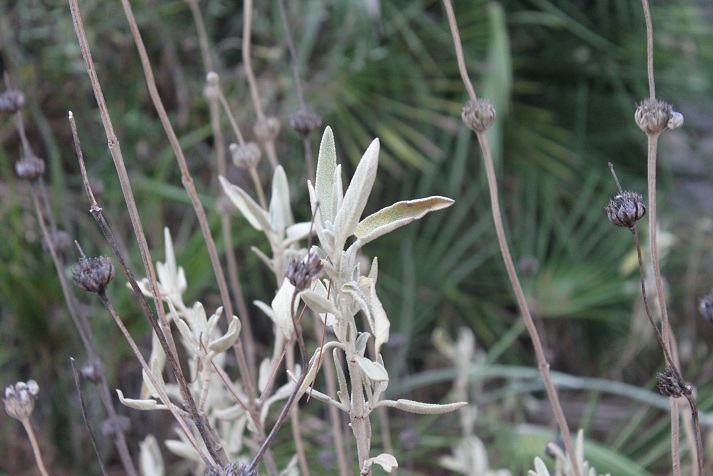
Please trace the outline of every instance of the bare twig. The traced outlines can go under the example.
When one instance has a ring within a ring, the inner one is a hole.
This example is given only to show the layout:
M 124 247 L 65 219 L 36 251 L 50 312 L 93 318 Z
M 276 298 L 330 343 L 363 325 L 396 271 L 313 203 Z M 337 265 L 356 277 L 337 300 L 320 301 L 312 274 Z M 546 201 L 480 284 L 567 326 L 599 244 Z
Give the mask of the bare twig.
M 70 361 L 71 365 L 78 397 L 83 418 L 99 464 L 102 474 L 106 476 L 107 473 L 103 464 L 101 456 L 99 452 L 94 434 L 88 420 L 83 396 L 81 390 L 80 377 L 75 365 L 75 359 L 70 357 Z

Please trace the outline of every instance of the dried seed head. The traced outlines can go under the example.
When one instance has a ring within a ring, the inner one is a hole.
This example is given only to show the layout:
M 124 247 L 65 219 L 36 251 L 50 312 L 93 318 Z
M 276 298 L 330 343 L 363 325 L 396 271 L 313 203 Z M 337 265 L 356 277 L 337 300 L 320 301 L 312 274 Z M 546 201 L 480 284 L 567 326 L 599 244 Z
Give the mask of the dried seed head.
M 129 430 L 131 425 L 128 417 L 118 415 L 114 418 L 108 418 L 103 421 L 101 425 L 101 432 L 103 436 L 108 437 L 112 437 L 116 435 L 121 433 L 125 433 Z
M 324 272 L 323 265 L 319 256 L 314 250 L 310 250 L 308 254 L 301 260 L 293 260 L 289 262 L 285 274 L 288 279 L 298 292 L 309 288 L 314 280 L 319 279 Z
M 9 416 L 22 421 L 27 419 L 31 415 L 34 408 L 35 401 L 39 392 L 39 387 L 35 380 L 29 380 L 27 383 L 23 382 L 18 382 L 13 385 L 6 387 L 5 391 L 5 395 L 3 399 L 6 411 Z
M 299 134 L 304 137 L 308 136 L 313 131 L 321 126 L 322 120 L 320 116 L 314 113 L 310 113 L 303 111 L 301 111 L 294 114 L 290 117 L 290 126 Z
M 699 304 L 699 311 L 702 316 L 709 322 L 713 323 L 713 291 L 702 298 Z
M 680 397 L 686 395 L 691 395 L 693 391 L 693 386 L 684 382 L 679 372 L 674 367 L 667 366 L 665 372 L 657 374 L 658 385 L 657 386 L 659 390 L 663 395 L 671 397 Z
M 638 220 L 642 218 L 646 213 L 646 209 L 644 203 L 642 195 L 634 192 L 625 191 L 617 195 L 605 206 L 605 210 L 609 219 L 614 225 L 632 228 Z
M 236 462 L 230 462 L 223 468 L 215 466 L 206 469 L 203 476 L 259 476 L 259 473 L 255 470 L 248 470 L 248 466 L 242 463 Z
M 54 230 L 49 233 L 49 240 L 52 247 L 55 250 L 60 254 L 66 252 L 73 245 L 73 241 L 70 235 L 64 231 L 60 230 Z M 49 249 L 48 248 L 47 244 L 44 240 L 42 244 L 45 250 Z
M 0 112 L 7 112 L 11 114 L 17 112 L 21 108 L 24 103 L 24 94 L 20 90 L 16 89 L 8 89 L 0 93 Z
M 100 257 L 90 258 L 82 257 L 73 272 L 72 277 L 76 285 L 81 289 L 88 292 L 103 293 L 107 285 L 114 278 L 114 268 L 109 258 L 105 256 L 98 256 Z
M 256 167 L 261 158 L 261 150 L 255 142 L 247 142 L 242 145 L 230 144 L 229 149 L 231 153 L 233 162 L 238 168 L 245 169 L 250 169 Z
M 683 115 L 673 110 L 671 105 L 663 101 L 653 98 L 647 98 L 638 105 L 635 114 L 635 119 L 638 126 L 648 135 L 654 135 L 659 134 L 667 129 L 671 130 L 676 129 L 682 126 L 684 121 Z
M 259 121 L 254 127 L 254 132 L 256 136 L 260 142 L 267 142 L 275 139 L 279 133 L 280 129 L 280 122 L 275 116 L 271 116 L 263 119 Z
M 468 100 L 464 105 L 462 111 L 462 119 L 467 126 L 476 132 L 482 132 L 487 130 L 494 122 L 496 118 L 496 112 L 494 106 L 490 101 L 483 99 L 477 99 L 476 101 Z
M 80 373 L 83 378 L 93 383 L 98 384 L 102 379 L 104 372 L 103 368 L 103 364 L 99 360 L 95 360 L 87 363 L 80 369 Z
M 35 156 L 31 156 L 20 159 L 15 164 L 16 172 L 19 178 L 30 181 L 36 180 L 43 176 L 45 171 L 45 164 L 43 160 Z

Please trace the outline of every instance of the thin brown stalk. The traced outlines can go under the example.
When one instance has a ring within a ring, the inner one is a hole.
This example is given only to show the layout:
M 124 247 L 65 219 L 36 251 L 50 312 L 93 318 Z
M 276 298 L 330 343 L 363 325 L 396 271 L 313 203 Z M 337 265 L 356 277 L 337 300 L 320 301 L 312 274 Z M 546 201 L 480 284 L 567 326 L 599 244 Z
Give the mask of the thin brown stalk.
M 93 431 L 87 417 L 85 404 L 81 388 L 79 372 L 77 371 L 74 358 L 70 357 L 70 361 L 77 393 L 84 422 L 99 464 L 102 475 L 106 476 L 107 473 L 101 458 Z M 116 432 L 122 433 L 124 432 L 118 431 L 117 425 L 114 426 Z
M 217 464 L 223 465 L 227 463 L 227 458 L 224 450 L 215 437 L 205 417 L 199 411 L 184 375 L 180 367 L 175 349 L 175 344 L 171 347 L 170 330 L 164 331 L 159 321 L 153 314 L 144 295 L 141 291 L 120 250 L 96 200 L 89 184 L 78 135 L 75 128 L 73 128 L 73 136 L 75 144 L 75 148 L 86 193 L 90 201 L 90 211 L 100 227 L 123 271 L 158 339 L 166 356 L 172 371 L 178 382 L 181 395 L 196 426 L 211 456 Z M 138 357 L 141 362 L 144 357 Z M 124 325 L 117 322 L 120 327 Z M 163 312 L 163 306 L 159 307 Z
M 191 201 L 204 238 L 225 311 L 225 315 L 228 320 L 233 316 L 232 302 L 228 293 L 227 285 L 204 209 L 196 191 L 181 147 L 159 94 L 148 55 L 130 4 L 128 0 L 122 0 L 122 6 L 139 55 L 150 96 L 175 155 L 182 175 L 182 182 Z M 235 342 L 234 350 L 245 386 L 252 385 L 252 379 L 240 340 Z
M 251 36 L 252 8 L 253 4 L 252 0 L 246 0 L 243 5 L 243 19 L 244 17 L 243 27 L 242 56 L 251 95 L 253 105 L 255 109 L 257 118 L 259 123 L 266 120 L 258 90 L 254 72 L 251 60 Z M 278 163 L 273 140 L 270 140 L 264 144 L 265 151 L 273 171 L 277 168 Z
M 642 4 L 646 26 L 647 50 L 647 72 L 649 87 L 650 98 L 653 99 L 656 97 L 655 88 L 653 58 L 653 31 L 652 20 L 648 0 L 642 0 Z
M 486 132 L 476 132 L 483 156 L 489 188 L 493 217 L 497 238 L 511 285 L 515 293 L 519 308 L 532 342 L 534 348 L 539 369 L 552 410 L 561 432 L 564 441 L 567 454 L 571 462 L 575 476 L 580 476 L 580 472 L 572 442 L 569 428 L 550 374 L 550 366 L 545 357 L 541 341 L 535 324 L 528 307 L 509 249 L 505 235 L 499 203 L 496 175 Z M 456 21 L 450 0 L 444 0 L 455 47 L 458 64 L 464 84 L 469 93 L 471 100 L 476 101 L 476 96 L 467 72 Z
M 45 468 L 40 449 L 35 436 L 29 417 L 20 420 L 27 434 L 30 441 L 34 456 L 38 469 L 43 476 L 49 476 L 49 474 Z

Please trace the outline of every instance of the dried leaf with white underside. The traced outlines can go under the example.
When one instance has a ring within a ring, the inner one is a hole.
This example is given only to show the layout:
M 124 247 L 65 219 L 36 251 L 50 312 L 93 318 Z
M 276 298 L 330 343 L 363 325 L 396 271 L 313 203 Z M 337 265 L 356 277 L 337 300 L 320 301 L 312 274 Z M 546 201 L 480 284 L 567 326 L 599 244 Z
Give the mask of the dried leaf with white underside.
M 427 213 L 449 207 L 455 202 L 452 199 L 440 196 L 433 196 L 425 198 L 398 202 L 388 207 L 384 208 L 362 220 L 356 227 L 355 236 L 362 241 L 362 245 L 422 217 Z

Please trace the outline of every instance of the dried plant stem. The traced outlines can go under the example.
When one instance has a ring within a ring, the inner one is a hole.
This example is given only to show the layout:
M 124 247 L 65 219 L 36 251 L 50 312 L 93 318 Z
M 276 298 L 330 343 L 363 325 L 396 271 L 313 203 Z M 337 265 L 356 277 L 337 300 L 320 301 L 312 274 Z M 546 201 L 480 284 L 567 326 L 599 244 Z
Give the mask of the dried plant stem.
M 199 411 L 179 363 L 172 338 L 166 337 L 171 335 L 168 326 L 164 329 L 159 321 L 153 314 L 147 302 L 125 260 L 102 213 L 102 209 L 98 205 L 89 184 L 78 135 L 73 120 L 73 116 L 70 111 L 70 119 L 75 144 L 75 148 L 86 193 L 90 201 L 90 211 L 100 227 L 131 286 L 162 347 L 172 371 L 178 382 L 181 395 L 196 426 L 211 456 L 217 464 L 223 465 L 227 464 L 227 457 L 222 446 L 217 440 L 205 417 Z M 143 363 L 143 358 L 136 347 L 137 358 Z M 123 329 L 123 325 L 116 315 L 117 325 Z M 130 339 L 130 335 L 122 329 L 124 336 Z M 167 394 L 164 399 L 170 407 Z M 145 370 L 150 373 L 150 367 L 144 366 Z M 164 307 L 159 306 L 162 313 Z M 132 340 L 132 348 L 136 346 Z M 160 294 L 156 293 L 154 298 Z M 156 382 L 152 381 L 155 387 Z M 173 348 L 169 343 L 173 343 Z M 206 460 L 209 467 L 210 463 Z
M 497 183 L 491 152 L 486 132 L 476 132 L 483 155 L 490 195 L 494 223 L 497 237 L 509 279 L 516 296 L 519 308 L 534 348 L 539 369 L 552 410 L 561 432 L 565 445 L 566 451 L 572 465 L 575 476 L 580 476 L 580 472 L 572 442 L 569 428 L 550 374 L 550 367 L 545 357 L 543 347 L 535 324 L 531 315 L 514 266 L 505 235 L 499 203 Z M 446 9 L 456 51 L 457 60 L 462 79 L 471 99 L 475 102 L 476 96 L 467 72 L 456 20 L 450 0 L 444 0 L 444 5 Z
M 31 444 L 34 456 L 38 469 L 43 476 L 48 476 L 49 474 L 46 469 L 44 465 L 40 449 L 35 436 L 29 417 L 20 420 L 27 434 Z
M 557 391 L 552 381 L 549 364 L 546 359 L 536 326 L 530 312 L 511 257 L 504 231 L 499 204 L 497 183 L 491 154 L 486 132 L 479 132 L 477 136 L 483 153 L 490 194 L 494 223 L 499 244 L 509 279 L 515 293 L 520 311 L 529 334 L 535 351 L 538 367 L 544 382 L 546 392 L 554 415 L 560 428 L 567 452 L 571 462 L 576 476 L 580 476 L 568 425 L 560 403 Z
M 214 70 L 212 58 L 210 51 L 208 37 L 201 11 L 198 5 L 198 0 L 186 0 L 189 6 L 197 31 L 202 60 L 206 71 L 212 71 Z
M 306 106 L 301 79 L 300 78 L 298 61 L 292 33 L 288 20 L 284 0 L 278 0 L 278 3 L 286 39 L 287 46 L 290 54 L 290 62 L 297 96 L 300 106 L 301 112 L 306 112 Z M 307 169 L 307 177 L 313 184 L 315 180 L 313 159 L 309 140 L 307 136 L 303 136 L 303 146 Z
M 166 337 L 170 350 L 167 354 L 177 358 L 177 353 L 174 341 L 169 330 L 170 328 L 163 307 L 160 302 L 160 296 L 153 263 L 141 222 L 118 139 L 115 134 L 100 84 L 95 69 L 78 6 L 77 0 L 69 0 L 70 9 L 76 33 L 85 64 L 102 120 L 108 142 L 108 146 L 113 159 L 134 232 L 139 248 L 144 268 L 149 281 L 154 302 L 160 321 L 162 330 L 161 334 Z
M 642 0 L 642 4 L 646 26 L 647 48 L 647 72 L 649 87 L 650 98 L 653 99 L 656 97 L 655 88 L 653 58 L 653 31 L 652 20 L 648 0 Z
M 89 362 L 98 371 L 99 382 L 97 382 L 100 398 L 110 420 L 114 421 L 118 418 L 104 372 L 100 357 L 98 356 L 89 325 L 84 314 L 79 312 L 75 295 L 72 291 L 64 271 L 64 260 L 60 257 L 55 248 L 43 219 L 38 193 L 35 189 L 36 184 L 32 184 L 31 189 L 32 198 L 40 229 L 53 261 L 61 286 L 64 298 L 75 327 L 78 331 Z M 126 474 L 130 476 L 135 476 L 137 472 L 134 466 L 128 447 L 124 431 L 115 431 L 113 440 Z
M 252 0 L 247 0 L 244 2 L 243 13 L 244 20 L 243 27 L 242 56 L 251 95 L 253 105 L 259 122 L 263 121 L 266 119 L 258 91 L 257 84 L 252 66 L 251 57 L 251 32 L 252 10 Z M 278 163 L 273 140 L 270 140 L 264 144 L 265 151 L 273 171 L 277 168 Z
M 79 372 L 77 371 L 74 358 L 69 357 L 71 365 L 80 406 L 84 422 L 99 464 L 102 475 L 106 476 L 106 471 L 99 452 L 94 434 L 88 420 L 84 400 L 81 389 L 80 378 Z M 117 433 L 122 433 L 124 432 L 118 431 L 117 424 L 114 427 Z
M 226 319 L 230 320 L 233 315 L 232 303 L 227 289 L 227 285 L 204 209 L 196 191 L 182 150 L 175 132 L 168 117 L 157 89 L 151 64 L 130 4 L 128 0 L 122 0 L 122 6 L 140 58 L 150 96 L 176 157 L 182 176 L 182 182 L 191 201 L 204 238 L 218 286 L 225 312 Z M 240 340 L 234 346 L 237 362 L 246 385 L 251 385 L 252 379 Z

